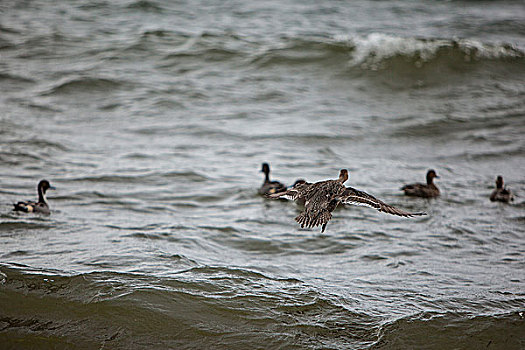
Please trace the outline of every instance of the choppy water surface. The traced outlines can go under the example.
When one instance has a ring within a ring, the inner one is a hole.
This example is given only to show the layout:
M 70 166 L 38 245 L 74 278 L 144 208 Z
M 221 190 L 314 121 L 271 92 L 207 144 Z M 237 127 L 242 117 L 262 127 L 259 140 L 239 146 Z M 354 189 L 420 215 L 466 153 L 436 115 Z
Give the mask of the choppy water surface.
M 327 2 L 307 1 L 126 1 L 16 1 L 0 4 L 0 342 L 3 348 L 221 348 L 226 349 L 281 348 L 381 349 L 400 348 L 520 349 L 525 347 L 525 177 L 525 12 L 522 1 L 379 1 Z M 273 177 L 289 184 L 300 177 L 313 181 L 336 177 L 340 168 L 350 169 L 350 184 L 404 209 L 429 212 L 427 217 L 412 219 L 393 217 L 366 208 L 348 207 L 337 210 L 324 235 L 317 230 L 301 230 L 293 219 L 301 208 L 290 202 L 264 200 L 255 193 L 262 182 L 259 164 L 270 161 Z M 58 188 L 48 196 L 53 211 L 49 217 L 12 214 L 11 203 L 36 197 L 35 186 L 44 177 Z M 443 196 L 432 201 L 403 197 L 399 189 L 406 182 L 422 181 L 428 168 L 436 168 Z M 499 173 L 518 195 L 513 205 L 494 204 L 487 199 Z

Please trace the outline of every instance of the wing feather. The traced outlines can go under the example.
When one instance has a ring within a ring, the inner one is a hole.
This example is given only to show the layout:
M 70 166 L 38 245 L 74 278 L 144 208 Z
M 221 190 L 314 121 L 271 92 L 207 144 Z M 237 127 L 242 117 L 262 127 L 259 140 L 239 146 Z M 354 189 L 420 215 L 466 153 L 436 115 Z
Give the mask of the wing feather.
M 294 190 L 295 189 L 291 189 L 286 191 L 270 194 L 268 194 L 267 197 L 273 199 L 283 198 L 291 200 L 293 200 L 297 199 L 299 194 L 298 191 Z
M 267 197 L 273 199 L 284 198 L 290 200 L 296 200 L 304 197 L 307 192 L 307 190 L 310 186 L 312 184 L 308 183 L 301 183 L 285 191 L 280 192 L 271 194 L 268 194 Z
M 381 212 L 405 217 L 409 217 L 423 215 L 427 214 L 422 212 L 411 213 L 387 204 L 371 195 L 367 194 L 366 192 L 360 191 L 350 187 L 348 187 L 340 198 L 340 201 L 344 204 L 348 204 L 361 206 L 365 206 L 376 209 Z

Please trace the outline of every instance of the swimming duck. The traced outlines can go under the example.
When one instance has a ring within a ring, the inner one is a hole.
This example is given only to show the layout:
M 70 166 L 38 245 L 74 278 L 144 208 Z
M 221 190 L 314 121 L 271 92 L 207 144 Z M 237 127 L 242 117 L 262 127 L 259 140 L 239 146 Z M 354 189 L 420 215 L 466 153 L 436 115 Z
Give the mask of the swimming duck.
M 409 184 L 406 185 L 401 188 L 407 196 L 414 196 L 427 198 L 436 197 L 440 195 L 440 191 L 433 182 L 433 178 L 439 178 L 435 171 L 431 169 L 432 170 L 428 170 L 426 177 L 426 184 L 419 183 Z
M 344 182 L 349 178 L 347 169 L 340 170 L 339 178 L 335 180 L 327 180 L 313 183 L 300 182 L 287 191 L 268 195 L 269 198 L 284 198 L 294 200 L 304 199 L 305 203 L 305 210 L 294 219 L 303 227 L 309 228 L 322 225 L 321 232 L 324 232 L 328 223 L 332 216 L 331 214 L 340 203 L 372 207 L 378 211 L 400 216 L 409 217 L 420 215 L 427 215 L 424 213 L 413 213 L 407 212 L 389 205 L 362 191 L 357 190 L 353 188 L 344 186 Z
M 19 202 L 14 205 L 14 211 L 31 212 L 45 214 L 50 214 L 49 206 L 46 199 L 46 191 L 50 189 L 53 190 L 56 188 L 50 185 L 49 181 L 45 180 L 41 180 L 38 184 L 37 188 L 38 194 L 38 202 L 29 201 L 23 202 Z
M 285 185 L 278 181 L 270 181 L 269 177 L 270 169 L 269 164 L 267 163 L 263 163 L 262 166 L 261 173 L 262 171 L 265 175 L 265 179 L 263 185 L 259 188 L 258 193 L 262 195 L 274 194 L 275 193 L 286 191 L 286 189 L 287 189 Z
M 502 176 L 498 176 L 496 180 L 496 189 L 494 189 L 490 197 L 491 202 L 492 201 L 498 201 L 507 203 L 514 200 L 514 197 L 510 190 L 504 187 L 504 184 Z

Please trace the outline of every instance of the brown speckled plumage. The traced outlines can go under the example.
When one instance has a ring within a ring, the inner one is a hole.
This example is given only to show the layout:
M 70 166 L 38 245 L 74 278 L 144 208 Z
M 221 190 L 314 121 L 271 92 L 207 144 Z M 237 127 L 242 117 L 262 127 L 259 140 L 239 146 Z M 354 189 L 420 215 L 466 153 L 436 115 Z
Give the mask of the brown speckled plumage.
M 407 217 L 418 215 L 425 215 L 425 213 L 410 213 L 389 205 L 362 191 L 357 190 L 353 188 L 344 186 L 344 182 L 348 179 L 348 171 L 342 168 L 338 180 L 327 180 L 314 183 L 298 183 L 292 188 L 286 191 L 270 195 L 269 198 L 285 198 L 293 200 L 305 200 L 305 210 L 294 219 L 303 227 L 311 227 L 322 226 L 323 233 L 327 224 L 332 217 L 332 213 L 339 204 L 339 203 L 366 206 L 377 209 L 379 211 L 395 215 Z

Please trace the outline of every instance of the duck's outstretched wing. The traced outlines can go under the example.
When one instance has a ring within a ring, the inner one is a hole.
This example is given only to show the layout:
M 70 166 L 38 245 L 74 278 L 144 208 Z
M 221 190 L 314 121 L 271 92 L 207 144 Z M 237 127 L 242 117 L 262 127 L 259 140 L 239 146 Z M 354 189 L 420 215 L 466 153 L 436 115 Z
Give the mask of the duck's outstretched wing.
M 307 183 L 306 182 L 298 184 L 297 184 L 293 187 L 285 191 L 280 192 L 271 194 L 268 194 L 267 197 L 273 199 L 284 198 L 290 200 L 296 200 L 304 197 L 307 193 L 307 189 L 310 187 L 311 183 Z
M 343 194 L 339 198 L 342 204 L 347 204 L 370 207 L 389 214 L 407 217 L 426 215 L 426 213 L 422 212 L 411 213 L 397 208 L 387 204 L 378 199 L 373 196 L 361 191 L 355 189 L 350 187 L 347 187 Z

